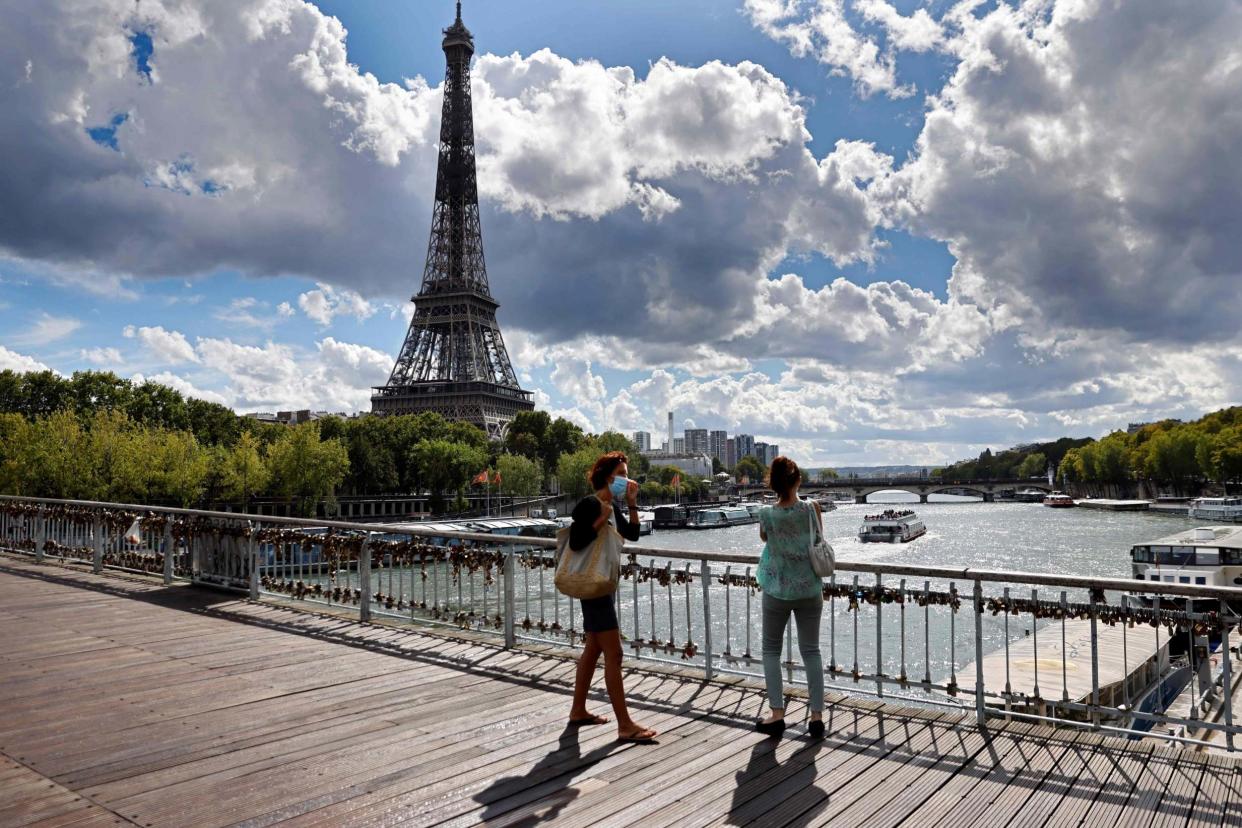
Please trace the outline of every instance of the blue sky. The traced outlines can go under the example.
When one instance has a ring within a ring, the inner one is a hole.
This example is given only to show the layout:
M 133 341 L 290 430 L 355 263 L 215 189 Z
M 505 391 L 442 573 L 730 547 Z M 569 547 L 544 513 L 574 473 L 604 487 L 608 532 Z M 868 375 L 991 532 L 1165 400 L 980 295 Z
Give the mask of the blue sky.
M 1208 129 L 1237 59 L 1236 4 L 1083 5 L 923 2 L 919 0 L 557 1 L 467 0 L 463 14 L 478 46 L 474 79 L 485 243 L 502 322 L 518 372 L 543 406 L 590 428 L 657 429 L 671 406 L 682 423 L 756 433 L 818 463 L 933 463 L 1029 440 L 1105 432 L 1135 419 L 1190 415 L 1238 400 L 1239 375 L 1231 325 L 1189 325 L 1205 306 L 1237 299 L 1236 228 L 1237 189 L 1206 173 L 1213 153 L 1230 159 L 1242 136 Z M 71 371 L 98 367 L 161 380 L 248 411 L 295 407 L 358 410 L 400 346 L 425 253 L 443 63 L 438 31 L 452 20 L 451 2 L 321 2 L 284 6 L 249 0 L 138 10 L 118 0 L 81 17 L 72 37 L 44 42 L 47 25 L 0 34 L 0 98 L 18 128 L 0 138 L 0 149 L 30 161 L 0 175 L 1 366 Z M 1187 78 L 1180 94 L 1141 75 L 1180 38 L 1197 49 L 1160 76 Z M 1134 111 L 1157 112 L 1184 128 L 1176 142 L 1128 119 Z M 33 13 L 45 23 L 76 12 L 60 0 Z M 1191 380 L 1185 367 L 1224 350 L 1208 374 Z

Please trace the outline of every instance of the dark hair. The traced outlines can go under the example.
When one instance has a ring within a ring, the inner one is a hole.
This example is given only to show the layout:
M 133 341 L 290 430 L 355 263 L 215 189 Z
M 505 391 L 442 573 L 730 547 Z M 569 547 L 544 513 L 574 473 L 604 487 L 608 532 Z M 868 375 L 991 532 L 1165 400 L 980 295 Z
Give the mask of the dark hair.
M 799 467 L 793 460 L 782 455 L 775 458 L 772 463 L 768 475 L 768 486 L 781 497 L 785 496 L 802 477 Z
M 598 458 L 589 473 L 588 478 L 594 490 L 602 489 L 619 466 L 623 464 L 628 464 L 628 458 L 622 451 L 611 451 Z

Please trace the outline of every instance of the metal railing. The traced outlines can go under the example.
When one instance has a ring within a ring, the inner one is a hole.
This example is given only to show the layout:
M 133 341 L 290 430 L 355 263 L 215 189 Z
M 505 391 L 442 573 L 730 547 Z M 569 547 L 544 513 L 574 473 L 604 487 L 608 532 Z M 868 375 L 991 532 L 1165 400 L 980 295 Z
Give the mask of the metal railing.
M 916 703 L 973 709 L 979 723 L 1005 717 L 1234 749 L 1233 690 L 1235 608 L 1242 607 L 1242 589 L 1120 579 L 839 561 L 837 574 L 825 583 L 821 640 L 826 684 L 833 689 Z M 60 501 L 0 496 L 0 549 L 45 560 L 161 575 L 165 583 L 182 580 L 245 592 L 250 598 L 347 609 L 366 622 L 374 618 L 491 631 L 511 647 L 526 642 L 582 643 L 580 605 L 554 590 L 554 540 L 383 524 L 312 520 L 81 501 Z M 702 672 L 707 680 L 718 674 L 763 675 L 756 557 L 630 546 L 616 598 L 621 633 L 631 654 L 638 659 L 670 662 Z M 786 676 L 792 682 L 806 682 L 790 623 L 780 660 Z

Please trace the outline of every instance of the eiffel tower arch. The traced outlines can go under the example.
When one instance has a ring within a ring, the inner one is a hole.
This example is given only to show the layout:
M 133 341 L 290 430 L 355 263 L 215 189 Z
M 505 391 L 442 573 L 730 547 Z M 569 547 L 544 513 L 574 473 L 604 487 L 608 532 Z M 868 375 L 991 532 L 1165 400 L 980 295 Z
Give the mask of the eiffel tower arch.
M 478 202 L 469 67 L 474 48 L 472 35 L 462 22 L 460 1 L 455 22 L 442 32 L 446 67 L 435 197 L 426 262 L 420 292 L 413 298 L 415 313 L 387 384 L 373 389 L 372 412 L 378 414 L 440 413 L 448 419 L 473 423 L 494 439 L 501 439 L 508 424 L 518 412 L 533 409 L 531 393 L 520 388 L 495 317 L 499 306 L 490 293 L 482 241 Z

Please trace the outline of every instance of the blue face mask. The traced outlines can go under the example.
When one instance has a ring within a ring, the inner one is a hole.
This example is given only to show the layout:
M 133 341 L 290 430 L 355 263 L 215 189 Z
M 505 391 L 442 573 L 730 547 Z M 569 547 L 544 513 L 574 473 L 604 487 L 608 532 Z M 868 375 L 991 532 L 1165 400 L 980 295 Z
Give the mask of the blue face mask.
M 625 500 L 628 484 L 629 482 L 627 478 L 617 475 L 610 484 L 610 489 L 614 499 L 619 502 Z

